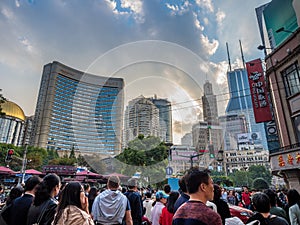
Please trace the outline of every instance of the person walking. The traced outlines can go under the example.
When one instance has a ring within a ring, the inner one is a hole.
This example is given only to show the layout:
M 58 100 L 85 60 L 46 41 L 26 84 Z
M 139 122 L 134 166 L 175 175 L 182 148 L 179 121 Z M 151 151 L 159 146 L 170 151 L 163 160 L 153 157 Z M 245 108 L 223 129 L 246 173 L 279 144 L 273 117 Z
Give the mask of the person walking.
M 49 174 L 44 177 L 44 178 L 42 182 L 38 185 L 33 203 L 29 209 L 28 215 L 27 218 L 27 225 L 37 224 L 50 225 L 53 221 L 57 206 L 58 202 L 55 198 L 58 194 L 60 190 L 61 184 L 60 178 L 55 174 Z
M 287 220 L 288 220 L 285 210 L 281 208 L 276 206 L 277 198 L 278 198 L 276 192 L 270 189 L 268 189 L 263 192 L 266 194 L 267 194 L 270 200 L 270 204 L 271 206 L 270 210 L 270 214 L 279 216 Z
M 176 191 L 172 191 L 169 196 L 167 200 L 167 202 L 166 206 L 162 209 L 162 213 L 159 220 L 159 224 L 162 225 L 172 225 L 172 221 L 174 214 L 174 207 L 175 203 L 179 196 L 179 193 Z
M 118 189 L 120 185 L 120 181 L 118 176 L 111 176 L 108 180 L 107 187 L 108 189 L 100 193 L 95 199 L 92 208 L 92 215 L 96 225 L 121 225 L 124 217 L 126 225 L 132 225 L 131 211 L 129 202 L 126 196 L 119 191 Z
M 74 224 L 87 225 L 95 225 L 89 213 L 88 206 L 88 200 L 85 195 L 84 190 L 82 186 L 79 182 L 69 182 L 65 187 L 62 192 L 58 205 L 57 212 L 53 221 L 52 225 L 70 225 Z
M 178 182 L 181 193 L 179 198 L 176 201 L 174 207 L 174 214 L 180 206 L 184 203 L 188 201 L 190 197 L 187 192 L 186 184 L 185 180 L 185 176 L 182 176 L 179 181 L 180 182 Z
M 132 178 L 128 180 L 128 188 L 129 190 L 124 194 L 128 199 L 130 204 L 132 221 L 133 221 L 133 225 L 141 225 L 142 221 L 143 211 L 143 205 L 141 196 L 139 193 L 137 188 L 138 188 L 137 180 L 133 178 Z
M 290 189 L 287 193 L 287 196 L 289 208 L 289 217 L 291 225 L 300 225 L 300 196 L 298 191 L 294 189 Z
M 153 200 L 151 198 L 151 194 L 149 191 L 145 193 L 146 198 L 143 202 L 143 206 L 145 209 L 145 217 L 149 219 L 151 222 L 151 215 Z
M 213 182 L 209 175 L 208 171 L 200 171 L 199 168 L 191 168 L 186 176 L 186 180 L 187 190 L 191 198 L 179 208 L 175 213 L 173 220 L 173 225 L 188 225 L 192 224 L 211 225 L 222 225 L 222 221 L 220 215 L 207 206 L 205 202 L 213 200 L 214 191 Z
M 25 191 L 24 195 L 15 199 L 10 209 L 9 220 L 9 225 L 26 225 L 28 212 L 31 205 L 35 196 L 36 191 L 37 187 L 40 183 L 43 180 L 39 177 L 37 176 L 33 176 L 26 180 L 25 185 L 24 191 Z
M 242 203 L 244 208 L 250 209 L 251 203 L 251 195 L 247 186 L 243 187 L 244 191 L 242 193 Z
M 246 224 L 258 220 L 260 223 L 260 225 L 289 225 L 287 221 L 283 218 L 275 215 L 270 214 L 270 202 L 269 198 L 266 194 L 261 192 L 256 192 L 252 197 L 252 202 L 254 209 L 258 212 L 249 218 Z
M 213 202 L 216 206 L 218 214 L 221 216 L 223 225 L 225 225 L 225 220 L 226 218 L 230 218 L 231 216 L 228 204 L 226 203 L 222 197 L 222 191 L 219 185 L 215 184 L 214 185 L 214 193 Z
M 91 187 L 89 193 L 88 197 L 89 209 L 89 213 L 92 213 L 92 206 L 95 199 L 98 194 L 98 191 L 96 187 Z
M 157 191 L 156 194 L 156 202 L 152 210 L 151 215 L 151 219 L 152 225 L 160 225 L 159 222 L 160 217 L 162 213 L 162 210 L 165 206 L 167 202 L 168 195 L 166 195 L 164 191 Z
M 7 224 L 10 225 L 11 223 L 11 214 L 15 213 L 11 210 L 11 209 L 13 205 L 13 201 L 17 198 L 23 195 L 23 191 L 24 191 L 23 187 L 19 186 L 16 186 L 11 189 L 7 199 L 5 205 L 1 211 L 1 215 L 0 222 L 1 222 L 0 224 L 3 225 Z

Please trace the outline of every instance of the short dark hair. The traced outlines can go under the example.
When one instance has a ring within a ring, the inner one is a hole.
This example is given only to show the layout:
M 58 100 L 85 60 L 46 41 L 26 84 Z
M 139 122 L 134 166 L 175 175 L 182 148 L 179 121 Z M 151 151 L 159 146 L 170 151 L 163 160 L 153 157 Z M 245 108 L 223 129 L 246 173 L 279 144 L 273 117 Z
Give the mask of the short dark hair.
M 188 193 L 192 194 L 197 192 L 199 188 L 200 184 L 204 183 L 207 184 L 209 183 L 209 172 L 208 170 L 200 171 L 199 168 L 195 167 L 189 170 L 186 176 L 186 180 L 185 178 Z
M 87 191 L 90 187 L 91 186 L 87 183 L 86 183 L 83 185 L 84 191 Z
M 169 184 L 165 184 L 163 188 L 164 192 L 168 194 L 169 193 L 171 192 L 171 186 Z
M 214 185 L 214 201 L 220 201 L 222 195 L 222 191 L 219 185 L 215 184 Z
M 42 182 L 42 179 L 40 177 L 36 176 L 34 176 L 30 177 L 30 178 L 26 180 L 25 185 L 24 191 L 26 192 L 27 191 L 32 191 L 36 186 Z
M 128 181 L 128 187 L 129 189 L 133 189 L 133 188 L 138 186 L 138 184 L 137 179 L 133 178 L 130 178 Z
M 183 176 L 179 179 L 178 183 L 180 188 L 182 192 L 187 192 L 187 189 L 185 179 L 187 177 Z
M 268 189 L 263 192 L 268 195 L 270 202 L 271 207 L 272 207 L 276 206 L 277 196 L 276 192 L 270 189 Z
M 151 193 L 150 192 L 146 192 L 145 195 L 147 198 L 151 198 Z
M 295 189 L 290 189 L 287 193 L 287 197 L 289 206 L 291 206 L 297 203 L 299 206 L 300 208 L 300 196 L 299 192 Z
M 256 192 L 252 197 L 252 201 L 253 205 L 257 212 L 262 213 L 268 213 L 270 210 L 270 200 L 267 194 L 260 192 Z
M 110 176 L 108 180 L 108 188 L 118 188 L 120 183 L 120 180 L 118 176 Z

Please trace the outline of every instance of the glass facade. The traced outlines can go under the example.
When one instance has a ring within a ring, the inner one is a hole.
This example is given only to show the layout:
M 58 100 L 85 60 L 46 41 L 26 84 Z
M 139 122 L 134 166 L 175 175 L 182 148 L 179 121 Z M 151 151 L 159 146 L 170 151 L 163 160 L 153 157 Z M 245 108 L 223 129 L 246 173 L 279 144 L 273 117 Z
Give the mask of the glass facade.
M 6 101 L 0 105 L 3 113 L 5 113 L 4 117 L 0 117 L 0 143 L 12 144 L 16 146 L 21 146 L 23 142 L 25 122 L 25 116 L 23 111 L 18 105 L 14 103 L 9 101 Z
M 121 138 L 120 134 L 121 130 L 123 106 L 123 96 L 122 92 L 123 84 L 123 80 L 118 78 L 108 78 L 92 75 L 88 75 L 65 66 L 54 61 L 55 66 L 52 66 L 51 73 L 46 72 L 45 67 L 43 76 L 51 76 L 50 79 L 41 79 L 48 82 L 48 88 L 47 98 L 49 102 L 45 101 L 44 104 L 38 104 L 42 109 L 36 109 L 42 116 L 36 116 L 35 127 L 35 145 L 49 149 L 64 150 L 70 151 L 73 147 L 81 152 L 90 153 L 94 152 L 109 156 L 113 156 L 121 151 Z M 65 69 L 72 70 L 65 74 Z M 42 134 L 41 133 L 46 133 L 46 140 Z M 44 95 L 41 89 L 39 95 Z
M 259 134 L 259 139 L 252 144 L 261 144 L 264 149 L 268 149 L 267 141 L 266 139 L 266 135 L 263 123 L 256 123 L 255 121 L 252 103 L 250 89 L 248 80 L 247 69 L 238 69 L 233 71 L 229 71 L 227 74 L 228 83 L 230 94 L 230 98 L 228 104 L 226 108 L 226 115 L 244 115 L 246 119 L 246 130 L 250 133 L 254 133 Z

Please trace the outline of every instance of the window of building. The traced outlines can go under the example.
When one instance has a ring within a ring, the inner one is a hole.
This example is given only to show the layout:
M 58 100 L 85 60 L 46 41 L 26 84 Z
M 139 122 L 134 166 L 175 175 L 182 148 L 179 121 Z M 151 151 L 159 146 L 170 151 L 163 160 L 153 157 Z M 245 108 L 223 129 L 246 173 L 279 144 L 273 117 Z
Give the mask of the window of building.
M 285 88 L 287 96 L 288 97 L 295 94 L 300 92 L 300 69 L 298 63 L 299 62 L 296 62 L 290 66 L 282 72 L 283 77 L 284 81 Z
M 297 140 L 298 138 L 298 143 L 300 143 L 300 115 L 299 115 L 295 117 L 294 120 L 294 126 L 296 134 Z

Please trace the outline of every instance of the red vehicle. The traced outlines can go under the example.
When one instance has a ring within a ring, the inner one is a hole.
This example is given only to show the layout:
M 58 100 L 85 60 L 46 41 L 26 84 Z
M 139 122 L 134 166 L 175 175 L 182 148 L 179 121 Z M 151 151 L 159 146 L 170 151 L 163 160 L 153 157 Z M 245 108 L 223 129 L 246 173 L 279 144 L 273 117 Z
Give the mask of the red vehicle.
M 243 222 L 244 223 L 246 223 L 249 218 L 253 213 L 251 210 L 238 206 L 230 204 L 228 204 L 230 211 L 230 213 L 232 217 L 236 217 L 240 218 Z

